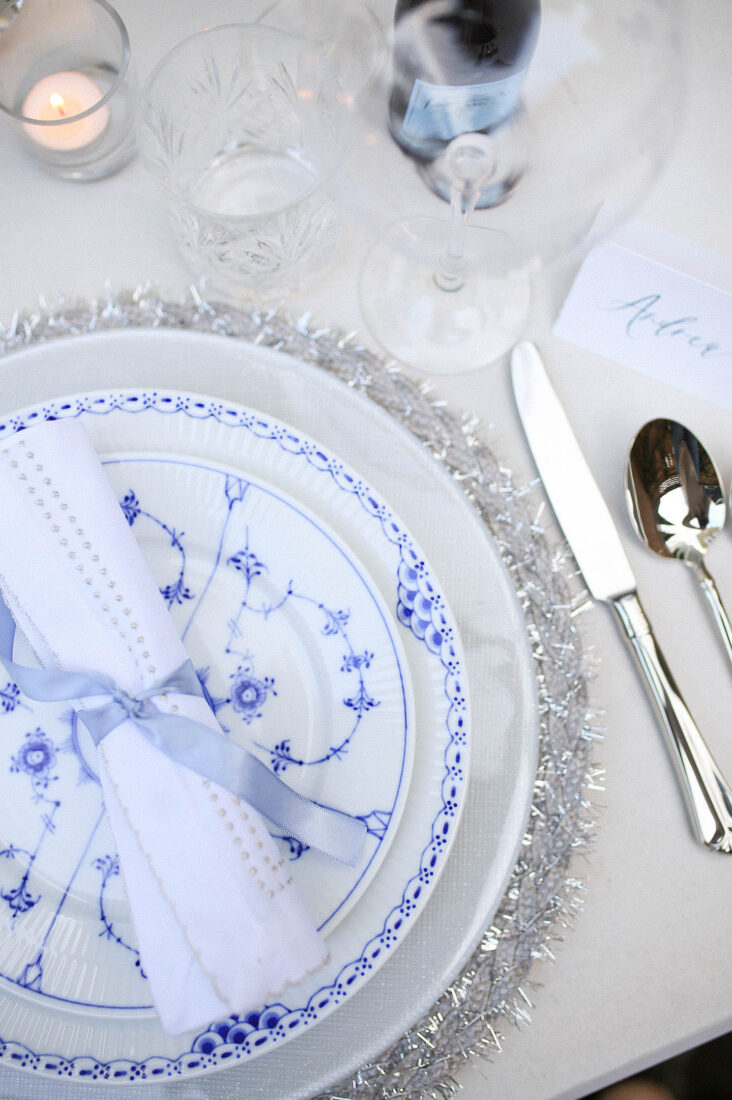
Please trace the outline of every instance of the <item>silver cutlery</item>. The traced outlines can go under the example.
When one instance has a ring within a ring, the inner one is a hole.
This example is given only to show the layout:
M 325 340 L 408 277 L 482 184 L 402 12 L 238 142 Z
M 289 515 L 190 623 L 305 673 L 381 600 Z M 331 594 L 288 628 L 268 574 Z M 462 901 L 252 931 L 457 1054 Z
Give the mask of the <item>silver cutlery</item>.
M 694 434 L 678 422 L 667 419 L 653 419 L 640 428 L 630 449 L 626 469 L 626 498 L 633 526 L 641 541 L 651 550 L 663 557 L 678 559 L 692 569 L 710 605 L 728 656 L 732 661 L 732 626 L 714 581 L 704 561 L 707 549 L 726 522 L 726 502 L 721 477 L 711 457 Z
M 527 341 L 514 348 L 511 365 L 514 394 L 522 423 L 547 495 L 592 596 L 612 606 L 645 677 L 676 762 L 687 797 L 692 823 L 699 841 L 713 850 L 732 853 L 732 793 L 684 702 L 657 643 L 638 596 L 635 578 L 609 511 L 576 440 L 568 420 L 551 385 L 536 347 Z

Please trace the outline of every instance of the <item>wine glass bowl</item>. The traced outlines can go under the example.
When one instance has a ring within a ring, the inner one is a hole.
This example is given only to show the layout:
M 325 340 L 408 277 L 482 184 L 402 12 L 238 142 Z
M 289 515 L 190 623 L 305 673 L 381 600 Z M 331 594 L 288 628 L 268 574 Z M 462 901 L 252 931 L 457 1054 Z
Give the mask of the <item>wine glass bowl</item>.
M 632 210 L 653 183 L 671 148 L 681 112 L 683 62 L 679 24 L 681 0 L 615 0 L 611 3 L 543 0 L 540 22 L 529 24 L 530 41 L 521 54 L 526 68 L 508 73 L 508 112 L 490 119 L 492 89 L 473 97 L 465 85 L 448 85 L 447 106 L 433 132 L 408 153 L 404 149 L 404 119 L 395 118 L 397 106 L 425 131 L 436 81 L 458 80 L 445 61 L 446 19 L 458 0 L 428 0 L 409 11 L 390 31 L 392 64 L 384 68 L 367 94 L 353 101 L 344 162 L 334 181 L 339 201 L 376 240 L 362 270 L 361 299 L 365 322 L 381 346 L 409 366 L 432 373 L 451 373 L 480 368 L 504 354 L 524 332 L 530 304 L 530 285 L 549 261 L 578 255 L 594 238 L 597 215 L 602 208 L 604 232 Z M 466 195 L 451 145 L 473 131 L 490 141 L 494 166 L 481 180 L 476 194 Z M 459 225 L 467 273 L 459 289 L 441 289 L 438 268 Z M 429 27 L 439 21 L 443 53 L 436 59 Z M 422 87 L 408 94 L 403 85 L 421 79 Z M 421 63 L 429 79 L 414 76 Z M 483 84 L 501 84 L 495 74 Z M 406 50 L 410 65 L 401 64 Z

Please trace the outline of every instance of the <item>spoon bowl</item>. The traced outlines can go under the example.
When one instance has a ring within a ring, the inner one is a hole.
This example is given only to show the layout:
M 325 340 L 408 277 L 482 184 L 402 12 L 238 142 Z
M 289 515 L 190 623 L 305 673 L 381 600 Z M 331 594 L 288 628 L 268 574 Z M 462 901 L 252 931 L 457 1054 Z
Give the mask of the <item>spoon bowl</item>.
M 711 457 L 694 434 L 677 421 L 662 418 L 649 421 L 639 430 L 631 446 L 626 467 L 626 499 L 632 524 L 643 544 L 662 557 L 676 558 L 692 568 L 709 602 L 729 657 L 732 662 L 732 627 L 714 582 L 704 561 L 708 548 L 726 522 L 726 499 L 721 477 Z

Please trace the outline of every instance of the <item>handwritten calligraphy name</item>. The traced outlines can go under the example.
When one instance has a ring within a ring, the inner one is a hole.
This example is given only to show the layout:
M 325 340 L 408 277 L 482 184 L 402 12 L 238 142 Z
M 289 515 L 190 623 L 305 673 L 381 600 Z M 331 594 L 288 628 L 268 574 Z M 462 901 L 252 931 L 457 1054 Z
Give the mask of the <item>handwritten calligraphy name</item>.
M 701 358 L 710 358 L 716 356 L 726 356 L 732 353 L 723 351 L 716 341 L 706 339 L 694 330 L 699 321 L 698 315 L 664 317 L 658 308 L 662 299 L 660 292 L 640 297 L 633 300 L 616 300 L 610 305 L 602 308 L 625 313 L 627 317 L 625 328 L 626 334 L 632 338 L 650 333 L 655 338 L 680 338 L 698 353 Z

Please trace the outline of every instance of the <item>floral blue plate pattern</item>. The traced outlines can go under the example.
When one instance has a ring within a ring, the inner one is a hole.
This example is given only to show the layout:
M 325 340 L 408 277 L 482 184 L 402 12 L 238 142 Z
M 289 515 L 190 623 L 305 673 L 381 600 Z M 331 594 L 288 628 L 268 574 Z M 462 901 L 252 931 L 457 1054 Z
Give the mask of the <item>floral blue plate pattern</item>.
M 367 981 L 412 927 L 444 865 L 464 803 L 468 757 L 468 712 L 461 651 L 456 628 L 428 564 L 387 504 L 332 454 L 288 426 L 248 409 L 188 394 L 123 392 L 82 395 L 20 412 L 0 426 L 0 436 L 44 418 L 81 416 L 105 462 L 127 520 L 135 532 L 223 727 L 301 791 L 362 816 L 369 827 L 367 852 L 356 870 L 334 865 L 286 837 L 279 838 L 311 912 L 332 950 L 330 965 L 255 1015 L 216 1021 L 200 1033 L 173 1040 L 163 1034 L 151 1009 L 95 775 L 94 757 L 68 711 L 43 712 L 9 683 L 0 685 L 0 805 L 8 808 L 0 822 L 0 1062 L 55 1076 L 114 1081 L 171 1079 L 205 1072 L 263 1053 L 322 1019 Z M 389 847 L 400 828 L 400 859 L 389 861 Z
M 290 836 L 278 837 L 315 924 L 323 935 L 331 931 L 363 892 L 390 845 L 404 807 L 414 750 L 413 707 L 407 662 L 385 604 L 352 554 L 315 516 L 271 486 L 210 463 L 173 456 L 128 456 L 104 460 L 124 513 L 144 551 L 163 598 L 194 661 L 200 681 L 225 733 L 255 754 L 302 793 L 323 804 L 343 807 L 364 821 L 368 829 L 364 853 L 355 868 L 323 859 Z M 118 858 L 101 799 L 93 744 L 72 707 L 40 707 L 7 682 L 2 696 L 4 741 L 20 746 L 0 775 L 1 835 L 9 838 L 0 847 L 0 977 L 53 1002 L 99 1009 L 150 1008 L 146 983 L 125 910 Z M 18 933 L 32 912 L 41 934 L 24 964 L 17 959 Z M 75 921 L 73 944 L 62 930 L 72 913 Z M 108 973 L 117 978 L 110 996 Z M 94 969 L 83 966 L 92 954 Z

